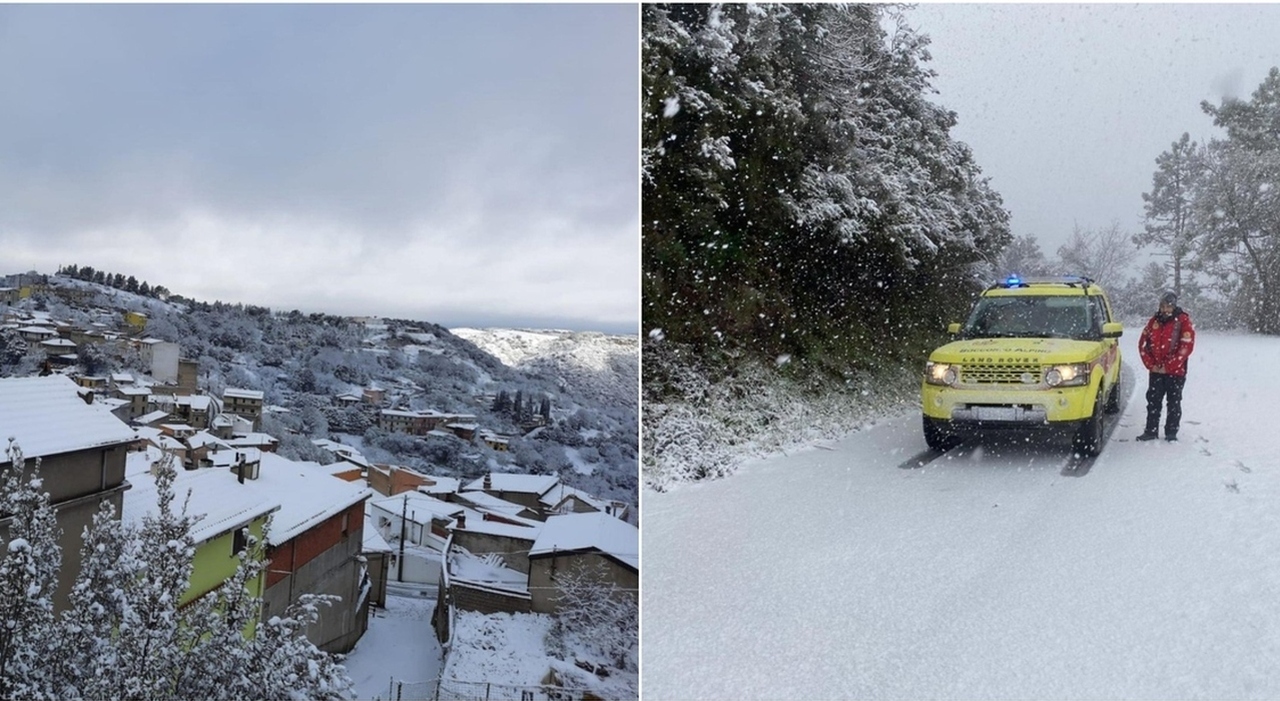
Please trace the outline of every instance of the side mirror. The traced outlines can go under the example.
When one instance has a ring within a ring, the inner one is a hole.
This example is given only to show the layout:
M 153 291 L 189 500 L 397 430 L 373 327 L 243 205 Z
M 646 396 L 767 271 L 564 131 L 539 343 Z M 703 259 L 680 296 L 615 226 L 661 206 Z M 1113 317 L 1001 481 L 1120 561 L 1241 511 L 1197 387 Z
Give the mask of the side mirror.
M 1123 325 L 1120 323 L 1110 322 L 1112 323 L 1105 323 L 1103 326 L 1102 334 L 1104 338 L 1118 338 L 1122 336 L 1123 330 Z
M 948 324 L 947 329 L 948 333 L 952 335 L 957 335 L 960 331 L 961 324 L 955 322 Z

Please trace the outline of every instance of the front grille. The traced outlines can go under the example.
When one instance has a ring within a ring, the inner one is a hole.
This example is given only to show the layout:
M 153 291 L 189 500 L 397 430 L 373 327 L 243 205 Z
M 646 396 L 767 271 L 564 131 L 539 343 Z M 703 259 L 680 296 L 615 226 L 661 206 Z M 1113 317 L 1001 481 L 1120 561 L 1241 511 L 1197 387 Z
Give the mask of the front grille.
M 1024 384 L 1023 377 L 1028 374 L 1033 378 L 1033 383 L 1039 383 L 1041 376 L 1041 367 L 1037 364 L 977 364 L 962 366 L 961 384 Z

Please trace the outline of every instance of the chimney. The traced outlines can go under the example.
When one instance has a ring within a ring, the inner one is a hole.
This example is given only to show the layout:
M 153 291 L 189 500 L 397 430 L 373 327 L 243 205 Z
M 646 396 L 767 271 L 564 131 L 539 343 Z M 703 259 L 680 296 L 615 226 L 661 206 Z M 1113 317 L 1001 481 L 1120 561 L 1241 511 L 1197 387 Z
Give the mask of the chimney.
M 239 483 L 243 485 L 245 478 L 245 473 L 244 456 L 242 453 L 237 455 L 236 469 L 235 470 L 237 474 Z
M 456 518 L 456 529 L 465 529 L 465 514 L 459 514 Z
M 491 490 L 491 473 L 486 473 L 483 480 L 483 490 L 487 491 Z

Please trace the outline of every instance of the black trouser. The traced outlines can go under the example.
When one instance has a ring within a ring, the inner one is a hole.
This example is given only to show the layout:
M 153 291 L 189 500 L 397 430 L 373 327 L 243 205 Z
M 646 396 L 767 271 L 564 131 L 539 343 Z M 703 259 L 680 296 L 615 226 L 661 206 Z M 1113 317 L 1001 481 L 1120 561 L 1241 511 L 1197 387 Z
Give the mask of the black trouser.
M 1180 425 L 1182 392 L 1186 377 L 1152 372 L 1149 376 L 1149 382 L 1146 395 L 1147 407 L 1146 433 L 1155 433 L 1159 427 L 1162 401 L 1166 396 L 1168 409 L 1165 424 L 1165 435 L 1176 434 Z

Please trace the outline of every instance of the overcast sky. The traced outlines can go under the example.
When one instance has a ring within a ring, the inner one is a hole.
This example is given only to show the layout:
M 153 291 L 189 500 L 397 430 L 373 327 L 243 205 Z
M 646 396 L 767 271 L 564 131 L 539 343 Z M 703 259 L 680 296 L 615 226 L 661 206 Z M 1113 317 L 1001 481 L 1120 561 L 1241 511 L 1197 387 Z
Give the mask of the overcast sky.
M 1199 107 L 1202 99 L 1218 105 L 1224 97 L 1249 98 L 1272 66 L 1280 65 L 1280 5 L 1172 4 L 1111 5 L 1011 4 L 924 4 L 907 13 L 908 24 L 931 37 L 932 68 L 938 72 L 935 101 L 959 114 L 953 136 L 971 146 L 977 160 L 1010 211 L 1014 235 L 1035 234 L 1046 256 L 1054 259 L 1058 247 L 1068 240 L 1075 223 L 1086 229 L 1106 227 L 1117 220 L 1124 231 L 1141 231 L 1143 216 L 1142 192 L 1150 192 L 1156 158 L 1185 132 L 1200 143 L 1224 134 Z
M 453 326 L 524 326 L 634 333 L 638 325 L 638 11 L 635 5 L 128 5 L 122 6 L 0 5 L 0 272 L 45 271 L 72 263 L 123 273 L 198 299 L 253 303 L 281 309 L 404 317 Z

